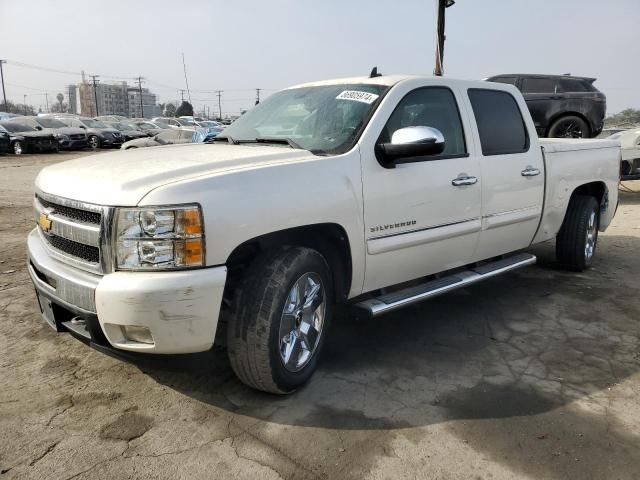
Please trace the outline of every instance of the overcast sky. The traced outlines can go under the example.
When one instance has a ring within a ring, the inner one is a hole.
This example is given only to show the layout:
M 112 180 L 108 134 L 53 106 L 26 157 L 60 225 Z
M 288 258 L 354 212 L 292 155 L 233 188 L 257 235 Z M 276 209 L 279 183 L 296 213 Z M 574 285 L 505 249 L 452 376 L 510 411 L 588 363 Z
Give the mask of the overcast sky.
M 101 81 L 141 75 L 147 79 L 146 85 L 164 101 L 178 99 L 176 89 L 185 87 L 181 53 L 185 53 L 191 96 L 198 111 L 205 104 L 218 107 L 215 94 L 204 92 L 222 89 L 223 112 L 235 112 L 253 105 L 256 88 L 275 89 L 310 80 L 365 74 L 376 64 L 383 73 L 432 74 L 436 0 L 237 0 L 233 1 L 121 0 L 98 1 L 74 0 L 0 0 L 0 58 L 10 61 L 4 66 L 7 98 L 22 103 L 24 93 L 29 104 L 44 105 L 44 90 L 51 96 L 63 91 L 66 84 L 80 82 L 80 75 L 54 73 L 21 66 L 16 62 L 58 70 L 102 75 Z M 572 74 L 598 77 L 595 85 L 607 95 L 609 114 L 629 107 L 640 108 L 640 0 L 460 0 L 447 11 L 447 41 L 445 51 L 445 76 L 474 79 L 510 72 Z

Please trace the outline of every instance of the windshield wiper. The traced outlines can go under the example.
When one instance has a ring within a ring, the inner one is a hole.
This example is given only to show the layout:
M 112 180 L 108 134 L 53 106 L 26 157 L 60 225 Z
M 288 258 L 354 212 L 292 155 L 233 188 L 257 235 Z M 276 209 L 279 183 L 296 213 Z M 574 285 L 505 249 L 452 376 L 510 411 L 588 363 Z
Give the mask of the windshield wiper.
M 222 141 L 227 142 L 234 145 L 238 145 L 240 142 L 234 139 L 230 136 L 228 135 L 224 135 L 226 136 L 217 136 L 210 140 L 212 142 L 220 142 Z
M 274 137 L 259 137 L 255 139 L 255 143 L 264 143 L 281 144 L 288 145 L 292 148 L 306 150 L 306 149 L 290 138 Z

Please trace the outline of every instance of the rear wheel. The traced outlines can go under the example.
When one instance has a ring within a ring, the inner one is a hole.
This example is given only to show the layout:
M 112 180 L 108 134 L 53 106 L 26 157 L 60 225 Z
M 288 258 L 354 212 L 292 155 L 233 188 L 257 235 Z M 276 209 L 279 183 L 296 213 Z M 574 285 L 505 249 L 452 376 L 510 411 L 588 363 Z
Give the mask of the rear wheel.
M 244 279 L 234 301 L 233 314 L 227 332 L 228 353 L 233 370 L 242 382 L 256 389 L 279 394 L 290 393 L 308 381 L 315 370 L 333 312 L 333 292 L 330 270 L 324 257 L 317 251 L 302 247 L 290 247 L 262 254 L 245 273 Z
M 94 135 L 90 135 L 88 139 L 88 143 L 90 147 L 90 148 L 95 149 L 99 148 L 100 144 L 100 141 L 98 137 Z
M 599 205 L 595 197 L 578 195 L 571 198 L 564 221 L 556 240 L 556 254 L 558 261 L 571 270 L 580 271 L 587 269 L 591 266 L 596 250 L 598 237 L 599 215 Z
M 587 122 L 583 119 L 577 116 L 570 115 L 562 117 L 555 121 L 550 128 L 548 136 L 554 138 L 590 138 L 590 130 Z
M 13 144 L 13 153 L 16 155 L 20 155 L 24 153 L 24 147 L 22 142 L 20 141 L 15 141 Z

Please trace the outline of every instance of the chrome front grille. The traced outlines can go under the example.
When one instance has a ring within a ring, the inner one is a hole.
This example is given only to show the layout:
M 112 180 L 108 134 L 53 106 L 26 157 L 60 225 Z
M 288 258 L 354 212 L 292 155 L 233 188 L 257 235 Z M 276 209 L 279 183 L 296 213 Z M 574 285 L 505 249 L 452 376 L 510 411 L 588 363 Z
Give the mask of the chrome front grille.
M 61 261 L 93 273 L 104 273 L 109 269 L 110 261 L 110 255 L 105 241 L 108 235 L 111 208 L 99 206 L 38 192 L 34 199 L 34 214 L 39 233 L 51 255 Z

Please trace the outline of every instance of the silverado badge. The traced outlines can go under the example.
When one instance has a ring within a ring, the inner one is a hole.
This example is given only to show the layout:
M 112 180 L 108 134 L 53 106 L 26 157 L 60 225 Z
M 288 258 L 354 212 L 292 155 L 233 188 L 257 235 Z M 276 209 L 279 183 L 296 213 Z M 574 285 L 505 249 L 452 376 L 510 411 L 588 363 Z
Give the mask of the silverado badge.
M 47 214 L 41 212 L 38 223 L 44 232 L 49 232 L 52 226 L 52 220 L 50 220 Z

